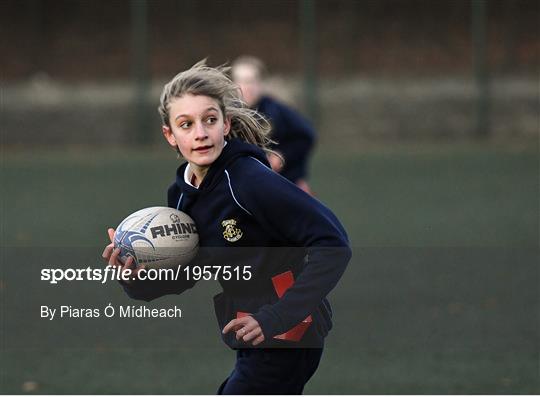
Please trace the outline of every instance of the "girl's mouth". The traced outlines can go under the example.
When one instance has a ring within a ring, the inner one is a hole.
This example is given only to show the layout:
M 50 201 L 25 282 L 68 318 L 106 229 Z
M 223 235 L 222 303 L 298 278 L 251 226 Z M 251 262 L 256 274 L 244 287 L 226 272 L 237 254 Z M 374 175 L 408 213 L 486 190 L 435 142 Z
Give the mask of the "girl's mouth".
M 199 153 L 205 153 L 209 151 L 213 146 L 214 145 L 205 145 L 207 146 L 202 146 L 192 149 L 195 151 Z

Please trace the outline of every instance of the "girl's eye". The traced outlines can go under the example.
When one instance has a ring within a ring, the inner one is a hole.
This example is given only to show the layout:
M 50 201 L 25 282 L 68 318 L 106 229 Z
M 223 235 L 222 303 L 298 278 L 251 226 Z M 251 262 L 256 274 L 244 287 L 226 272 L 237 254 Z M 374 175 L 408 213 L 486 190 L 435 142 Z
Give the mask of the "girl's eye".
M 183 129 L 187 129 L 191 126 L 191 122 L 187 121 L 183 122 L 178 126 Z
M 217 121 L 217 117 L 213 116 L 211 116 L 207 118 L 207 123 L 209 124 L 213 124 Z

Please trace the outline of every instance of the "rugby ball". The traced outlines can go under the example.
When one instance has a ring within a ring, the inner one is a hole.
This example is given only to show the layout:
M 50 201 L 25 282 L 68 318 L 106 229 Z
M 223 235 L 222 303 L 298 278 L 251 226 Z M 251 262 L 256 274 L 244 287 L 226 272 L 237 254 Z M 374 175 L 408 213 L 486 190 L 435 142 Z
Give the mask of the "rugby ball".
M 144 265 L 148 268 L 169 268 L 186 265 L 194 258 L 198 250 L 199 237 L 195 222 L 186 214 L 173 208 L 163 207 L 149 207 L 135 212 L 124 219 L 116 229 L 114 239 L 114 246 L 121 249 L 119 256 L 124 262 L 131 255 L 137 265 Z

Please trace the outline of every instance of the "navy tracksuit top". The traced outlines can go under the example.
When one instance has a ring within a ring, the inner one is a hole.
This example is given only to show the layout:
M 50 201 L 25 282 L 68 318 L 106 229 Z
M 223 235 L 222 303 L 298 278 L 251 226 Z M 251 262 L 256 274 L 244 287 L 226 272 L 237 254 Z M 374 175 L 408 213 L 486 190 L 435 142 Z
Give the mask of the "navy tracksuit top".
M 184 175 L 187 163 L 182 164 L 177 171 L 176 182 L 168 189 L 168 205 L 185 212 L 193 218 L 199 232 L 200 254 L 192 263 L 214 265 L 239 264 L 251 266 L 251 280 L 219 280 L 224 292 L 213 298 L 220 330 L 240 312 L 249 313 L 259 322 L 266 340 L 259 347 L 320 347 L 331 326 L 331 308 L 325 296 L 333 289 L 344 272 L 351 255 L 346 232 L 334 214 L 321 203 L 269 168 L 264 151 L 257 147 L 237 139 L 229 139 L 220 156 L 212 165 L 200 186 L 196 188 L 185 182 Z M 130 297 L 149 301 L 165 294 L 181 293 L 195 285 L 195 281 L 177 280 L 173 281 L 141 281 L 123 286 Z M 305 319 L 310 314 L 313 321 L 299 343 L 272 338 L 289 330 Z M 295 282 L 280 299 L 277 295 L 270 278 L 287 271 L 293 272 Z M 245 343 L 236 341 L 233 331 L 222 337 L 231 348 L 250 347 Z M 224 233 L 232 223 L 235 233 L 231 235 Z
M 255 106 L 258 112 L 262 113 L 270 122 L 272 127 L 271 138 L 278 143 L 271 148 L 276 150 L 283 155 L 285 162 L 280 174 L 295 184 L 300 179 L 306 178 L 308 173 L 308 162 L 310 154 L 315 142 L 315 132 L 312 126 L 304 117 L 284 104 L 268 96 L 263 96 Z

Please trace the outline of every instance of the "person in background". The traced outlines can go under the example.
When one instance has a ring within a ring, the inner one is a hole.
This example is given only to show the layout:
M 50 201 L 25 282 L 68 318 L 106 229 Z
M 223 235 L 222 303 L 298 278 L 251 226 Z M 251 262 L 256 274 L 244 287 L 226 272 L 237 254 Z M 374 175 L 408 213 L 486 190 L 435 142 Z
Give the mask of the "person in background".
M 232 63 L 232 80 L 239 85 L 244 100 L 248 106 L 264 115 L 270 121 L 272 128 L 270 137 L 275 143 L 270 147 L 282 156 L 283 160 L 274 154 L 268 154 L 268 160 L 273 169 L 311 195 L 311 191 L 307 182 L 309 159 L 316 141 L 315 132 L 311 124 L 297 112 L 264 92 L 263 82 L 266 77 L 266 67 L 260 59 L 252 56 L 241 56 Z

